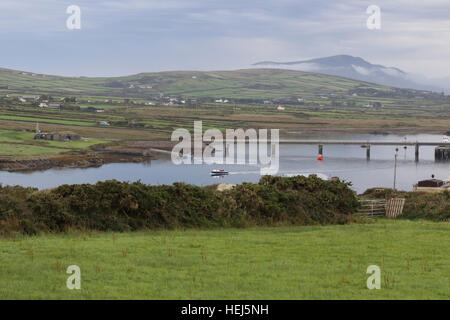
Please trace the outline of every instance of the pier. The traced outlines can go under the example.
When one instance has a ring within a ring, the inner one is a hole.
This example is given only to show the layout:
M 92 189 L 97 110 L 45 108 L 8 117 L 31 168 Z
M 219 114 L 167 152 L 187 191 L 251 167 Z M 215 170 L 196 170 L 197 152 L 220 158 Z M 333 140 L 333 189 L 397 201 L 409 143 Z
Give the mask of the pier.
M 438 161 L 449 161 L 450 159 L 450 147 L 446 146 L 439 146 L 435 148 L 435 160 Z

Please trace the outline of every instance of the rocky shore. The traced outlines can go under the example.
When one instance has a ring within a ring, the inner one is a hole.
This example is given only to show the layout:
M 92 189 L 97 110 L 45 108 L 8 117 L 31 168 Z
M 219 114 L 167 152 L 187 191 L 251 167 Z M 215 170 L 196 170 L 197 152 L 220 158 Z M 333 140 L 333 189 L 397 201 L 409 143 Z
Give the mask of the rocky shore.
M 130 162 L 145 162 L 152 158 L 148 156 L 135 156 L 123 154 L 92 154 L 88 155 L 71 155 L 57 156 L 48 158 L 30 159 L 0 159 L 0 171 L 18 172 L 23 171 L 37 171 L 46 170 L 54 168 L 80 168 L 99 167 L 105 164 L 111 163 Z

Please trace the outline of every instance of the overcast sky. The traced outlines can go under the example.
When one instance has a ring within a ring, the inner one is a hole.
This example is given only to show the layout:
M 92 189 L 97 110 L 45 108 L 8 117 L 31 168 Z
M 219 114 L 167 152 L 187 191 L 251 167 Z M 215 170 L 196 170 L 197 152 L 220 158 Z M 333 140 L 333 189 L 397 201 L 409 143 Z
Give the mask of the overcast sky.
M 436 77 L 450 76 L 450 0 L 328 0 L 147 0 L 0 0 L 0 67 L 58 75 L 115 76 L 144 72 L 168 70 L 220 70 L 245 68 L 260 60 L 290 61 L 344 54 L 359 56 L 373 63 L 397 67 L 405 71 Z M 81 30 L 69 30 L 66 26 L 67 15 L 66 10 L 69 5 L 78 5 L 81 9 Z M 381 30 L 368 30 L 366 25 L 368 5 L 378 5 L 381 9 Z

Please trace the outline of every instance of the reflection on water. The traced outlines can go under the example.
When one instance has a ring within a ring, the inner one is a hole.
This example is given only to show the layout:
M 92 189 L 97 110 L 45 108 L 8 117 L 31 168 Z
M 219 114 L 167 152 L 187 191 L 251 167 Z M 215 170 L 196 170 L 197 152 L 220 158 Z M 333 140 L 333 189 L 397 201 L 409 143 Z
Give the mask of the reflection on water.
M 153 160 L 150 164 L 122 163 L 105 165 L 99 168 L 77 169 L 54 169 L 40 172 L 26 173 L 18 173 L 0 172 L 0 180 L 3 184 L 29 186 L 41 188 L 49 188 L 64 184 L 93 183 L 104 180 L 113 179 L 124 181 L 140 181 L 150 184 L 171 184 L 175 182 L 182 182 L 201 185 L 225 183 L 257 182 L 260 178 L 260 171 L 258 166 L 246 165 L 173 165 L 170 160 Z M 316 160 L 318 150 L 316 145 L 280 145 L 280 175 L 285 175 L 319 173 L 329 177 L 336 176 L 353 183 L 352 188 L 360 192 L 372 187 L 393 187 L 393 182 L 395 146 L 371 146 L 371 161 L 366 161 L 366 150 L 358 146 L 324 145 L 324 160 L 320 162 Z M 445 180 L 450 172 L 450 162 L 438 163 L 434 161 L 434 147 L 424 146 L 420 148 L 420 160 L 417 164 L 414 160 L 414 147 L 405 148 L 399 145 L 399 152 L 397 172 L 397 188 L 403 190 L 411 190 L 413 184 L 420 180 L 428 178 L 433 174 L 438 178 Z M 359 135 L 320 136 L 310 137 L 314 139 L 372 141 L 403 141 L 404 136 L 386 135 Z M 436 142 L 442 141 L 442 136 L 434 135 L 407 136 L 407 141 Z M 220 178 L 214 178 L 209 175 L 210 170 L 217 167 L 223 168 L 230 171 L 230 175 Z

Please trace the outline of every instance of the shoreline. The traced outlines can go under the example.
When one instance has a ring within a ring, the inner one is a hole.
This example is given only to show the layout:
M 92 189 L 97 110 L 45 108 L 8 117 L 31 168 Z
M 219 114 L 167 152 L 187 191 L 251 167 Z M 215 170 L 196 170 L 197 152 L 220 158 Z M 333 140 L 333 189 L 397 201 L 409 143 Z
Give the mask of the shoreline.
M 26 159 L 20 159 L 0 158 L 0 171 L 15 172 L 30 172 L 43 171 L 51 169 L 77 168 L 82 169 L 87 168 L 100 167 L 107 164 L 116 163 L 144 163 L 151 160 L 164 159 L 176 143 L 169 140 L 126 140 L 123 145 L 108 146 L 102 145 L 91 146 L 89 154 L 63 154 L 46 157 Z M 450 132 L 442 133 L 442 130 L 424 130 L 416 131 L 397 129 L 399 130 L 379 130 L 369 129 L 365 130 L 357 129 L 339 129 L 319 130 L 310 129 L 306 130 L 281 130 L 280 134 L 286 138 L 299 137 L 324 136 L 339 134 L 363 134 L 378 135 L 382 136 L 389 135 L 445 134 L 449 134 Z
M 94 153 L 96 154 L 84 155 L 79 155 L 67 156 L 69 155 L 51 157 L 47 158 L 11 160 L 0 160 L 0 171 L 29 173 L 59 168 L 60 169 L 78 169 L 97 168 L 107 164 L 116 163 L 142 163 L 151 160 L 155 160 L 155 158 L 151 156 L 134 156 L 122 154 L 106 154 Z

